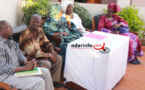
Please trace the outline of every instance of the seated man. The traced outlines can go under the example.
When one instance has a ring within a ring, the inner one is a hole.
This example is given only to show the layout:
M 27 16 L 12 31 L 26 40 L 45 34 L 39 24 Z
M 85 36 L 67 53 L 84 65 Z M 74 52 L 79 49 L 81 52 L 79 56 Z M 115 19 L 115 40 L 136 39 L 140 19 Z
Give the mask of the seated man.
M 61 37 L 62 39 L 61 43 L 60 44 L 61 51 L 58 53 L 62 56 L 63 60 L 63 65 L 64 67 L 65 58 L 67 43 L 69 43 L 81 37 L 82 35 L 76 28 L 76 27 L 73 23 L 68 20 L 66 21 L 67 20 L 63 17 L 62 16 L 62 11 L 60 5 L 56 4 L 55 5 L 51 5 L 48 15 L 50 17 L 48 17 L 46 22 L 44 23 L 43 27 L 42 27 L 44 31 L 47 36 L 54 36 Z M 54 40 L 50 40 L 54 43 L 55 45 L 55 41 Z
M 43 74 L 38 76 L 24 77 L 19 78 L 14 76 L 14 74 L 15 72 L 31 70 L 35 68 L 36 61 L 27 61 L 26 57 L 23 55 L 19 48 L 15 43 L 11 36 L 12 36 L 12 29 L 10 25 L 7 21 L 0 21 L 0 81 L 5 83 L 13 85 L 18 88 L 22 90 L 54 90 L 53 84 L 52 83 L 52 79 L 50 75 L 49 70 L 45 69 L 46 68 L 41 68 Z
M 37 14 L 33 14 L 35 15 L 32 15 L 29 27 L 22 33 L 19 40 L 19 44 L 20 48 L 25 56 L 31 58 L 35 58 L 39 61 L 37 62 L 44 65 L 50 70 L 52 77 L 52 78 L 55 83 L 54 84 L 56 85 L 57 84 L 57 87 L 62 86 L 57 83 L 55 82 L 59 82 L 60 81 L 60 77 L 62 62 L 62 57 L 57 54 L 54 49 L 56 49 L 50 42 L 45 35 L 43 31 L 39 26 L 41 22 L 41 16 Z

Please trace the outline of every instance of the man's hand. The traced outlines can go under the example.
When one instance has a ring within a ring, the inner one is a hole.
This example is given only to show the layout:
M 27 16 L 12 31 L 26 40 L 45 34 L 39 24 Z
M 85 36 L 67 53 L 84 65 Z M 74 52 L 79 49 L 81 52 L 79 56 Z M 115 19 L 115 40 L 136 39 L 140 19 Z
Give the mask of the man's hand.
M 54 48 L 56 52 L 62 51 L 61 50 L 61 48 L 56 47 Z
M 57 56 L 58 54 L 53 50 L 50 51 L 52 55 Z
M 27 63 L 27 65 L 26 63 L 24 67 L 23 65 L 23 69 L 24 71 L 33 70 L 33 69 L 35 65 L 36 64 L 31 63 Z
M 54 55 L 50 53 L 50 57 L 53 62 L 56 63 L 57 60 L 57 56 Z
M 39 61 L 35 59 L 31 59 L 30 61 L 25 61 L 25 64 L 30 63 L 37 63 Z
M 46 58 L 50 57 L 50 54 L 48 53 L 44 53 L 42 57 L 46 57 Z
M 69 35 L 67 32 L 63 32 L 62 35 L 66 36 L 70 36 Z

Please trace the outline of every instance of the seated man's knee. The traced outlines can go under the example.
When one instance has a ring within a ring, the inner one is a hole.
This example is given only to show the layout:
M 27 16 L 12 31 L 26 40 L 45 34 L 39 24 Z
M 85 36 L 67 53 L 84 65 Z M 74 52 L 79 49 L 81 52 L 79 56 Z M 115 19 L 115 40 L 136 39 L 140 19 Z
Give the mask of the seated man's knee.
M 43 75 L 46 75 L 51 76 L 50 73 L 50 71 L 46 68 L 41 67 L 41 69 L 43 73 Z
M 36 80 L 33 82 L 35 82 L 33 87 L 31 87 L 35 90 L 37 90 L 39 88 L 40 89 L 44 89 L 45 87 L 45 83 L 44 79 L 43 79 L 39 77 L 34 79 Z

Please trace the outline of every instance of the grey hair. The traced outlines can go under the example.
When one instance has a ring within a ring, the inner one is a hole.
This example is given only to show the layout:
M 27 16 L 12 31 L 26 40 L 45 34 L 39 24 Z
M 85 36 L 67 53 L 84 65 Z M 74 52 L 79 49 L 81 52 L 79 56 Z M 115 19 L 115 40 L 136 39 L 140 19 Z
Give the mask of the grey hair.
M 37 14 L 33 14 L 31 17 L 31 21 L 33 17 L 42 18 L 41 15 Z
M 3 20 L 1 21 L 0 22 L 0 29 L 3 29 L 5 27 L 3 26 L 4 24 L 5 23 L 8 21 Z

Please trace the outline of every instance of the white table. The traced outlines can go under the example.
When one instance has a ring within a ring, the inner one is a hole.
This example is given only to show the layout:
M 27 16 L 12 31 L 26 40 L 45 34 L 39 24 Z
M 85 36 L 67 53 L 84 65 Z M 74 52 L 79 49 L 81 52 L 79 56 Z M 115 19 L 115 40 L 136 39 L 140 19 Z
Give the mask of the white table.
M 94 34 L 100 35 L 107 36 L 105 39 L 101 40 L 91 38 L 87 37 L 82 37 L 68 44 L 67 48 L 66 59 L 65 67 L 64 72 L 64 77 L 65 77 L 67 81 L 71 81 L 87 89 L 88 90 L 110 90 L 118 83 L 125 73 L 126 71 L 127 62 L 128 52 L 129 41 L 129 37 L 118 35 L 111 34 L 95 31 Z M 72 49 L 71 46 L 73 44 L 83 44 L 87 43 L 96 44 L 96 42 L 105 42 L 106 45 L 104 46 L 110 48 L 110 52 L 106 54 L 100 53 L 99 50 L 91 49 Z

